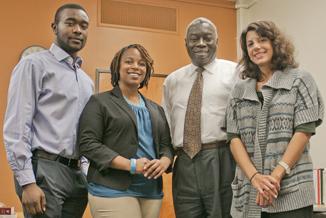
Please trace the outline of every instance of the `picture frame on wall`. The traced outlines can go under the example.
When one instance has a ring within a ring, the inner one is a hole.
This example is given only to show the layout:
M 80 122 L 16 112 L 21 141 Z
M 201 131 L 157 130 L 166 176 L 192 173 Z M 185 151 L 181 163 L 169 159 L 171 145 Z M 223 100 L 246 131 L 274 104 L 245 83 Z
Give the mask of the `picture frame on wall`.
M 111 83 L 111 73 L 109 69 L 97 68 L 96 67 L 95 78 L 95 93 L 97 93 L 108 90 L 112 88 Z M 150 76 L 152 77 L 156 77 L 163 78 L 167 77 L 167 74 L 161 73 L 154 73 Z
M 96 67 L 95 78 L 95 93 L 97 93 L 101 92 L 105 90 L 109 90 L 111 86 L 110 79 L 111 81 L 111 73 L 109 69 L 97 68 Z

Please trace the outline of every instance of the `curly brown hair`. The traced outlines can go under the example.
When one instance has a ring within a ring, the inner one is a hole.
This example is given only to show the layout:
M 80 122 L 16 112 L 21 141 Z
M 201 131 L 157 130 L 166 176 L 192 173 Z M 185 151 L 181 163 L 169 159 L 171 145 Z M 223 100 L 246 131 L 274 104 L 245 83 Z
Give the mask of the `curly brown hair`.
M 124 47 L 117 52 L 111 62 L 110 68 L 111 74 L 111 83 L 113 87 L 118 86 L 118 84 L 120 77 L 120 64 L 121 58 L 125 51 L 131 48 L 134 48 L 138 50 L 145 61 L 146 65 L 146 74 L 144 79 L 140 84 L 139 89 L 143 88 L 145 85 L 147 88 L 151 74 L 154 73 L 154 68 L 153 66 L 154 62 L 148 52 L 142 45 L 138 44 L 132 44 L 125 47 Z
M 284 35 L 274 23 L 270 21 L 257 21 L 249 24 L 242 32 L 240 38 L 240 43 L 242 51 L 242 56 L 239 62 L 238 67 L 240 70 L 240 75 L 243 79 L 246 78 L 254 78 L 260 81 L 261 77 L 261 72 L 258 66 L 251 61 L 248 53 L 246 39 L 247 33 L 250 31 L 255 31 L 260 37 L 264 37 L 268 38 L 271 42 L 273 50 L 273 54 L 271 62 L 271 69 L 274 71 L 278 70 L 282 71 L 287 68 L 294 68 L 298 67 L 298 63 L 295 61 L 294 54 L 294 46 Z

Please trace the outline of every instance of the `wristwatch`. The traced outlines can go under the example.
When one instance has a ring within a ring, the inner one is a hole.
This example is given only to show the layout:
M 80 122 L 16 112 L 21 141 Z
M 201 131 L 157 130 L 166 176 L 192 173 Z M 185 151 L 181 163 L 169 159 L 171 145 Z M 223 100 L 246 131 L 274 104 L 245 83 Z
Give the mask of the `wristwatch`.
M 280 161 L 277 163 L 285 169 L 285 172 L 287 175 L 291 173 L 291 170 L 288 164 L 283 161 Z

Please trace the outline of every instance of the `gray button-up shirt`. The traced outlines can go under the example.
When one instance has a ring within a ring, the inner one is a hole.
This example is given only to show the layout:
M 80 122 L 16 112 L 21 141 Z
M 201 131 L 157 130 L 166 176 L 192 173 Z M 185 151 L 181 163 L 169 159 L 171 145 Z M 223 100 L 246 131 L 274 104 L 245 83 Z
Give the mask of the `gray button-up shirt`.
M 93 82 L 85 72 L 80 68 L 82 60 L 78 57 L 74 59 L 57 45 L 52 44 L 50 49 L 45 51 L 29 55 L 21 60 L 17 65 L 13 71 L 9 86 L 7 107 L 6 111 L 3 131 L 8 160 L 17 180 L 21 186 L 27 184 L 35 182 L 35 179 L 31 163 L 32 151 L 36 149 L 41 149 L 54 154 L 59 154 L 66 157 L 73 158 L 79 158 L 78 150 L 76 150 L 76 133 L 79 117 L 84 107 L 93 91 Z

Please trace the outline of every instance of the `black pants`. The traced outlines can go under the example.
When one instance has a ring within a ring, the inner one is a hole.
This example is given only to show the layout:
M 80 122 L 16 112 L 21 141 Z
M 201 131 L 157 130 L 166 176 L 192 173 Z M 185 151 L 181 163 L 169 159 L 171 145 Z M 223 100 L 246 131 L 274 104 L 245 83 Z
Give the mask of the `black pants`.
M 230 151 L 229 146 L 224 145 L 218 148 L 202 150 L 191 160 L 184 152 L 179 153 L 174 165 L 173 174 L 173 196 L 175 212 L 177 218 L 230 218 L 230 211 L 232 196 L 231 183 L 233 179 L 234 175 L 235 164 Z
M 261 218 L 312 218 L 313 216 L 313 206 L 309 206 L 307 207 L 306 207 L 290 211 L 277 213 L 268 213 L 262 212 L 261 214 Z
M 33 159 L 32 163 L 37 185 L 42 189 L 45 194 L 46 200 L 46 210 L 44 214 L 34 216 L 28 215 L 24 207 L 24 214 L 25 218 L 80 218 L 82 217 L 87 204 L 87 190 L 85 177 L 80 170 L 73 169 L 58 162 L 42 159 Z M 15 180 L 16 187 L 16 191 L 20 199 L 22 195 L 22 189 Z

